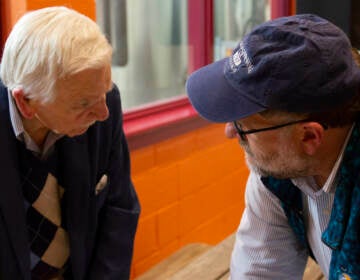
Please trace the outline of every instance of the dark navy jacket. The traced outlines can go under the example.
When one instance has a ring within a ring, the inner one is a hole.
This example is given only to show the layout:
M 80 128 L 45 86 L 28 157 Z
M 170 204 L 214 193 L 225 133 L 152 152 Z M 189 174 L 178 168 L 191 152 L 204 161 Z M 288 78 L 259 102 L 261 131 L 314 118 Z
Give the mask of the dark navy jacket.
M 103 122 L 97 122 L 89 128 L 85 134 L 73 138 L 63 137 L 56 143 L 64 170 L 64 176 L 59 180 L 65 189 L 66 206 L 63 210 L 65 214 L 70 241 L 70 256 L 73 279 L 79 280 L 86 279 L 128 279 L 133 249 L 133 242 L 140 210 L 138 199 L 130 179 L 130 170 L 129 153 L 122 127 L 122 116 L 119 92 L 116 87 L 106 96 L 110 114 L 108 119 Z M 0 81 L 0 259 L 0 279 L 5 280 L 30 280 L 30 257 L 28 239 L 25 221 L 25 211 L 19 176 L 19 164 L 17 160 L 16 139 L 12 129 L 9 115 L 7 90 Z M 108 177 L 108 183 L 100 193 L 95 195 L 95 185 L 105 173 Z
M 338 181 L 335 194 L 333 206 L 328 226 L 322 235 L 322 241 L 332 249 L 332 254 L 329 275 L 329 280 L 347 279 L 360 280 L 360 124 L 358 121 L 353 130 L 352 134 L 345 150 L 343 159 L 337 175 Z M 308 248 L 311 256 L 311 251 L 308 245 L 303 215 L 301 191 L 289 180 L 279 180 L 271 177 L 261 178 L 265 186 L 279 198 L 290 225 L 298 238 L 304 246 Z

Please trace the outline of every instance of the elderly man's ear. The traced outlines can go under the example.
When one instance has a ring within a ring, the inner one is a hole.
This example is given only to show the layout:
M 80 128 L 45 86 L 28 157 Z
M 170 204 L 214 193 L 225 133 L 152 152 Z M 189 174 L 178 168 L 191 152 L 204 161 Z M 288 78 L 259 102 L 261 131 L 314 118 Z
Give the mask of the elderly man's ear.
M 31 119 L 34 117 L 35 113 L 35 111 L 31 105 L 29 100 L 26 96 L 22 88 L 15 88 L 11 92 L 16 104 L 19 111 L 23 117 L 27 119 Z
M 300 134 L 301 140 L 301 144 L 304 152 L 309 155 L 314 155 L 320 146 L 323 141 L 324 131 L 324 129 L 322 125 L 316 122 L 306 122 L 308 123 L 301 124 L 301 129 Z

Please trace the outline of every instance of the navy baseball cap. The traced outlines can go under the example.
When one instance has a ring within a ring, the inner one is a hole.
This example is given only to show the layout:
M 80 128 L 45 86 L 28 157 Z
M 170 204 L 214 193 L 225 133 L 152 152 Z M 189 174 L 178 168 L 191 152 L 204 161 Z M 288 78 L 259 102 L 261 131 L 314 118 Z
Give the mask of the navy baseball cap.
M 302 113 L 320 112 L 332 109 L 346 102 L 357 92 L 360 81 L 360 70 L 352 56 L 351 45 L 347 36 L 341 29 L 323 18 L 310 14 L 303 14 L 280 18 L 263 23 L 247 34 L 234 50 L 231 56 L 215 62 L 199 69 L 191 74 L 186 83 L 186 89 L 191 103 L 201 116 L 213 122 L 227 122 L 237 120 L 268 109 Z

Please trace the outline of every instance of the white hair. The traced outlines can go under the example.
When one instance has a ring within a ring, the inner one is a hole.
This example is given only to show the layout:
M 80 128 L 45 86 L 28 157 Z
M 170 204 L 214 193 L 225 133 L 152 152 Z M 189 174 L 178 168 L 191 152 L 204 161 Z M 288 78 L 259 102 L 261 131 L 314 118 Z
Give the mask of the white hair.
M 26 14 L 16 23 L 7 40 L 3 52 L 0 76 L 4 85 L 10 89 L 21 88 L 28 98 L 38 100 L 44 103 L 50 102 L 56 94 L 56 82 L 60 79 L 87 69 L 98 69 L 111 64 L 112 48 L 96 23 L 86 16 L 66 7 L 50 7 L 33 11 Z

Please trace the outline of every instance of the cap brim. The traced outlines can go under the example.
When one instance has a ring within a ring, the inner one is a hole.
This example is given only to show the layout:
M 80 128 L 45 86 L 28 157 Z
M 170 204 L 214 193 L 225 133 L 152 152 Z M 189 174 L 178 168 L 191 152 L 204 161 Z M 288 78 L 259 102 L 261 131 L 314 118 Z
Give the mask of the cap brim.
M 197 70 L 190 75 L 186 83 L 186 88 L 190 101 L 197 112 L 204 118 L 213 122 L 228 122 L 240 119 L 267 109 L 266 108 L 249 100 L 245 94 L 231 86 L 224 75 L 224 67 L 228 58 L 224 58 Z

